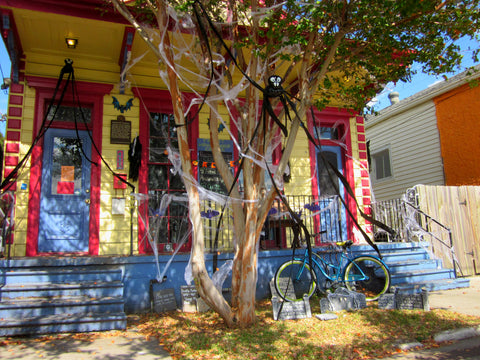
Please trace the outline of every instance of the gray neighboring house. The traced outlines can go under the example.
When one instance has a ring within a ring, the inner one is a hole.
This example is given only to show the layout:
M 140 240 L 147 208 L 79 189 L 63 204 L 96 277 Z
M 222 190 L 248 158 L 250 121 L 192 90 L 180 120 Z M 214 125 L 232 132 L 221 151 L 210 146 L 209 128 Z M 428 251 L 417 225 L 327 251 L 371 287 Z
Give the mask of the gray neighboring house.
M 472 70 L 468 70 L 449 79 L 441 82 L 403 100 L 398 101 L 398 93 L 390 93 L 392 105 L 382 110 L 376 115 L 367 116 L 365 124 L 367 142 L 369 146 L 372 193 L 372 201 L 381 201 L 401 198 L 406 190 L 419 184 L 428 185 L 460 185 L 447 183 L 442 148 L 444 152 L 448 150 L 442 138 L 437 117 L 438 99 L 450 92 L 459 92 L 458 89 L 462 89 L 463 93 L 470 91 L 468 84 L 480 77 L 480 64 Z M 476 89 L 474 93 L 467 96 L 477 96 L 480 90 Z M 444 133 L 443 139 L 447 137 L 452 134 Z M 476 122 L 471 126 L 478 126 L 478 116 Z M 476 110 L 480 116 L 480 109 L 475 106 Z

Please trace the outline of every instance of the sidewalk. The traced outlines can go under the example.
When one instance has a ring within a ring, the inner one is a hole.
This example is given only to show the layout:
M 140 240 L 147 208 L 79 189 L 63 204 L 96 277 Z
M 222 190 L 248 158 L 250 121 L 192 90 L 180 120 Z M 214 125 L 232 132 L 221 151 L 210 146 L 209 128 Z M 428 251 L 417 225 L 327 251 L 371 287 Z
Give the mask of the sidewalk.
M 12 343 L 5 346 L 0 346 L 0 359 L 5 360 L 23 359 L 28 360 L 48 359 L 69 360 L 105 360 L 109 359 L 122 360 L 171 360 L 170 355 L 160 346 L 157 338 L 147 339 L 143 336 L 133 331 L 128 330 L 123 332 L 115 331 L 104 333 L 97 336 L 90 334 L 69 334 L 62 336 L 56 336 L 51 340 L 28 338 L 19 338 L 10 340 Z M 0 337 L 0 343 L 3 341 Z
M 469 360 L 480 359 L 480 328 L 470 328 L 468 329 L 461 329 L 444 334 L 438 334 L 435 339 L 440 345 L 445 341 L 454 343 L 445 343 L 445 345 L 432 349 L 420 349 L 395 355 L 387 358 L 382 358 L 382 360 L 450 360 L 456 359 Z M 458 313 L 476 316 L 480 317 L 480 276 L 470 277 L 470 288 L 465 288 L 433 292 L 429 294 L 429 304 L 431 309 L 447 309 Z
M 480 275 L 467 278 L 470 280 L 470 287 L 457 289 L 433 292 L 429 294 L 429 303 L 431 309 L 447 309 L 456 312 L 469 315 L 478 316 L 480 317 Z

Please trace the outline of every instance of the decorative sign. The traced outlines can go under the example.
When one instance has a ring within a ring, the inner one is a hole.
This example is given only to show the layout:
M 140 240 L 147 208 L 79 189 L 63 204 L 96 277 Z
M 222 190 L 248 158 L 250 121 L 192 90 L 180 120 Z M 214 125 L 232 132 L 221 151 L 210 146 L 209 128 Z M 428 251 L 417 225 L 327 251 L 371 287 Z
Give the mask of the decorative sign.
M 123 120 L 125 116 L 119 115 L 116 120 L 111 120 L 111 135 L 110 144 L 130 144 L 131 140 L 131 122 Z
M 114 176 L 114 189 L 126 189 L 127 187 L 126 181 L 127 179 L 127 175 L 125 174 L 117 174 L 115 175 Z M 121 178 L 122 180 L 119 179 Z M 125 181 L 122 181 L 123 180 Z
M 196 312 L 197 310 L 197 302 L 198 294 L 195 285 L 186 285 L 181 287 L 182 307 L 182 311 L 187 312 Z
M 167 288 L 169 289 L 164 289 L 153 291 L 153 309 L 156 313 L 160 313 L 168 311 L 176 310 L 177 306 L 175 297 L 174 288 Z
M 396 309 L 395 300 L 395 294 L 383 294 L 378 300 L 378 307 L 381 309 L 392 310 Z
M 64 182 L 73 182 L 75 177 L 75 167 L 73 166 L 61 166 L 61 181 Z
M 396 309 L 401 310 L 411 310 L 418 309 L 428 311 L 430 310 L 428 299 L 428 292 L 423 290 L 421 294 L 407 294 L 397 293 L 395 297 Z
M 225 195 L 228 193 L 222 178 L 216 168 L 211 150 L 210 143 L 208 139 L 197 139 L 198 159 L 198 176 L 200 185 L 208 190 Z M 233 159 L 233 142 L 229 140 L 220 140 L 220 147 L 224 158 L 229 164 Z
M 124 151 L 122 150 L 117 150 L 117 170 L 123 170 L 124 168 Z
M 112 198 L 112 215 L 124 215 L 125 213 L 126 203 L 126 199 L 124 198 Z
M 290 302 L 280 301 L 278 297 L 274 296 L 272 298 L 273 316 L 274 320 L 288 320 L 310 318 L 312 317 L 310 305 L 309 300 L 306 295 L 302 301 Z
M 422 289 L 422 293 L 412 294 L 408 294 L 397 291 L 393 294 L 384 294 L 379 298 L 378 303 L 378 307 L 382 309 L 412 310 L 417 309 L 429 311 L 430 309 L 428 298 L 428 291 Z

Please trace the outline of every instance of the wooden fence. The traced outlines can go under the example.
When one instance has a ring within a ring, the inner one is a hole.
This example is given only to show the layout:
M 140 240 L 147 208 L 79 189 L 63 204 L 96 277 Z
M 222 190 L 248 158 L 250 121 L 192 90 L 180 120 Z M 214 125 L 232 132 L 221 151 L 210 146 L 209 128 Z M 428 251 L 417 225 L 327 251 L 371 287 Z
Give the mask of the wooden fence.
M 450 229 L 452 233 L 453 245 L 456 257 L 459 263 L 461 271 L 461 275 L 468 276 L 480 273 L 480 186 L 461 186 L 457 187 L 451 186 L 418 185 L 415 187 L 419 209 L 426 213 Z M 446 254 L 437 248 L 435 255 L 442 258 Z

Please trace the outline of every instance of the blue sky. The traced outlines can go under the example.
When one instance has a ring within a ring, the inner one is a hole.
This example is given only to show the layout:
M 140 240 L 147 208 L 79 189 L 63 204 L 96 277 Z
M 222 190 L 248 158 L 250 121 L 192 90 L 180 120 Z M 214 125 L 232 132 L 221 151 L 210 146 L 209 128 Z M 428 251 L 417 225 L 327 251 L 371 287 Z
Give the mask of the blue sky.
M 393 91 L 397 91 L 400 95 L 400 99 L 406 98 L 440 81 L 443 81 L 443 77 L 425 74 L 420 72 L 412 77 L 412 81 L 407 83 L 401 82 L 395 84 L 391 83 L 387 84 L 386 88 L 374 99 L 373 108 L 378 111 L 390 105 L 388 94 Z M 473 50 L 480 47 L 480 42 L 476 40 L 461 39 L 457 42 L 461 47 L 464 58 L 461 68 L 454 73 L 446 75 L 449 77 L 461 72 L 467 67 L 479 64 L 472 61 L 471 56 Z M 10 76 L 10 61 L 5 48 L 3 41 L 0 41 L 0 63 L 4 78 Z M 0 113 L 5 113 L 7 109 L 8 99 L 8 95 L 5 90 L 0 90 Z M 5 133 L 5 123 L 0 122 L 0 132 Z M 414 64 L 413 68 L 419 68 L 419 66 Z M 0 78 L 0 83 L 4 81 Z
M 10 71 L 11 67 L 10 60 L 4 45 L 4 41 L 0 41 L 0 63 L 3 76 L 7 78 L 10 77 Z M 2 114 L 6 113 L 7 109 L 8 101 L 8 95 L 6 90 L 0 90 L 0 113 Z M 0 122 L 0 132 L 5 134 L 5 122 Z M 0 79 L 0 84 L 3 83 L 3 79 Z
M 390 105 L 390 101 L 388 98 L 388 94 L 393 91 L 400 93 L 400 100 L 404 99 L 435 84 L 444 80 L 443 75 L 438 75 L 438 76 L 421 73 L 420 69 L 421 67 L 417 64 L 413 64 L 412 66 L 418 73 L 412 77 L 412 81 L 407 83 L 403 82 L 393 83 L 389 83 L 381 93 L 377 95 L 376 99 L 371 104 L 376 111 L 378 111 Z M 465 68 L 480 64 L 477 62 L 473 62 L 472 57 L 473 51 L 480 47 L 480 42 L 477 40 L 471 40 L 467 38 L 461 38 L 456 43 L 460 46 L 463 57 L 461 67 L 454 72 L 445 74 L 447 77 L 451 77 L 465 70 Z

